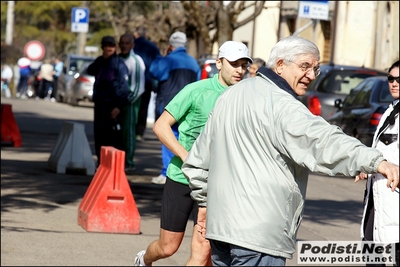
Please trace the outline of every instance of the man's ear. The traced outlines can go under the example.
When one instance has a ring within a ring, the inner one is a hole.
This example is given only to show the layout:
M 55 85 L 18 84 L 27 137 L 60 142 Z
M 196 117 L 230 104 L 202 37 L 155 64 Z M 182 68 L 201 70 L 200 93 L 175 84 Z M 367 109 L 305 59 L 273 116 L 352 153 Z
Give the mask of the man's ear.
M 276 64 L 276 66 L 275 70 L 278 75 L 282 75 L 281 74 L 283 71 L 284 64 L 284 60 L 283 59 L 279 59 Z
M 221 58 L 217 58 L 216 61 L 216 66 L 218 70 L 221 70 L 222 68 L 223 63 L 222 62 L 223 59 Z

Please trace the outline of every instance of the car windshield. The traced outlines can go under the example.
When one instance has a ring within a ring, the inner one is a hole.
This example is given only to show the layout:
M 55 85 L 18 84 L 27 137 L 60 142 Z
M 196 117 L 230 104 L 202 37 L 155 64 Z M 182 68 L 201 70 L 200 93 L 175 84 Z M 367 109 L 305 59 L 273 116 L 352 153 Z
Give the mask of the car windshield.
M 70 58 L 70 64 L 68 72 L 69 75 L 72 75 L 76 73 L 77 71 L 82 69 L 82 67 L 85 63 L 89 63 L 93 62 L 94 59 L 86 58 Z
M 84 62 L 79 70 L 79 73 L 83 74 L 87 74 L 87 70 L 88 66 L 94 61 L 89 61 L 91 62 Z
M 343 107 L 362 106 L 367 105 L 371 96 L 374 87 L 379 86 L 379 93 L 376 101 L 383 103 L 389 103 L 394 100 L 389 91 L 388 82 L 377 82 L 373 80 L 367 79 L 362 82 L 355 88 L 351 92 L 346 98 L 343 103 Z
M 384 82 L 384 83 L 380 92 L 379 97 L 379 102 L 383 102 L 390 103 L 394 100 L 391 94 L 390 95 L 389 87 L 387 82 Z
M 372 75 L 365 73 L 359 73 L 355 71 L 348 71 L 333 71 L 327 75 L 329 76 L 323 81 L 319 91 L 327 93 L 342 94 L 349 94 L 352 89 L 354 88 L 362 81 L 366 78 Z

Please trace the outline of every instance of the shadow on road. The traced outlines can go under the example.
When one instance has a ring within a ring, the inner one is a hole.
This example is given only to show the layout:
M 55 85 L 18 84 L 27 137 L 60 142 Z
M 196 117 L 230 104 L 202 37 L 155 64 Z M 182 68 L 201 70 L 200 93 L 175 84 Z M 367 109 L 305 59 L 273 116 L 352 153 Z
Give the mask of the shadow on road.
M 360 223 L 360 217 L 363 211 L 362 205 L 360 205 L 360 201 L 344 201 L 326 200 L 321 199 L 317 200 L 306 200 L 304 215 L 304 219 L 306 219 L 318 223 L 326 225 L 336 225 L 334 218 L 336 218 L 350 222 L 356 223 Z
M 46 212 L 56 209 L 63 205 L 74 205 L 78 206 L 92 180 L 93 176 L 68 170 L 66 174 L 53 173 L 47 170 L 47 163 L 65 121 L 70 121 L 84 124 L 87 138 L 92 154 L 95 160 L 93 133 L 93 122 L 89 120 L 67 120 L 44 116 L 37 113 L 21 112 L 13 112 L 20 132 L 22 140 L 22 147 L 15 147 L 2 144 L 1 151 L 1 213 L 23 209 L 40 209 Z M 135 173 L 126 176 L 141 216 L 154 216 L 159 217 L 163 186 L 150 184 L 150 178 L 159 174 L 162 166 L 161 161 L 161 144 L 151 130 L 147 129 L 145 142 L 138 142 L 135 160 L 137 167 Z M 76 108 L 73 112 L 79 113 L 80 109 Z

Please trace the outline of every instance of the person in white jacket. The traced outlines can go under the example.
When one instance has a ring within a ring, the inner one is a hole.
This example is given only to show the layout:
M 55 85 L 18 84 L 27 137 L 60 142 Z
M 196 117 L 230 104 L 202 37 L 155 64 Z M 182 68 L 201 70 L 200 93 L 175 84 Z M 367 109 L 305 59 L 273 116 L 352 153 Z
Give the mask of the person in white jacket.
M 364 199 L 364 209 L 361 224 L 361 237 L 367 241 L 373 241 L 381 243 L 395 243 L 395 257 L 396 265 L 400 266 L 399 255 L 399 187 L 394 192 L 386 187 L 386 178 L 380 173 L 369 174 L 362 173 L 356 177 L 355 182 L 368 177 Z M 389 92 L 395 100 L 388 107 L 381 119 L 374 135 L 372 147 L 380 150 L 387 161 L 399 166 L 399 61 L 396 61 L 389 69 L 388 74 Z
M 181 168 L 188 179 L 192 198 L 198 202 L 199 208 L 197 223 L 198 231 L 210 241 L 213 266 L 281 266 L 286 264 L 286 259 L 293 257 L 296 245 L 296 235 L 302 220 L 309 172 L 318 172 L 333 176 L 338 174 L 353 177 L 361 172 L 372 173 L 382 173 L 387 177 L 386 185 L 393 190 L 399 185 L 399 167 L 386 161 L 379 150 L 365 146 L 357 139 L 347 135 L 338 127 L 330 124 L 320 116 L 315 116 L 296 97 L 305 94 L 307 87 L 320 73 L 319 63 L 320 55 L 317 46 L 309 40 L 296 36 L 290 36 L 281 40 L 272 48 L 266 67 L 260 67 L 256 77 L 242 80 L 226 90 L 219 96 L 202 132 L 198 137 Z

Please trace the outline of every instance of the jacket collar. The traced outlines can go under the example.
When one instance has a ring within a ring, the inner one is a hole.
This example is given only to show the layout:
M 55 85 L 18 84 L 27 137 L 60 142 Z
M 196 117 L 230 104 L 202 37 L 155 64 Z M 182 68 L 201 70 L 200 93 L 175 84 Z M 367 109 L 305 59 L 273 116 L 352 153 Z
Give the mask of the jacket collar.
M 175 53 L 181 53 L 182 52 L 186 53 L 186 47 L 177 47 L 179 48 L 175 48 L 170 54 Z
M 263 75 L 269 79 L 274 83 L 281 89 L 285 91 L 290 94 L 297 99 L 299 97 L 298 96 L 290 86 L 287 82 L 287 81 L 270 69 L 266 67 L 263 66 L 258 69 L 257 74 L 259 73 Z

